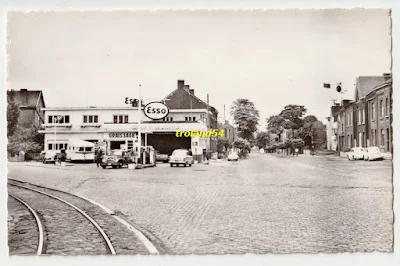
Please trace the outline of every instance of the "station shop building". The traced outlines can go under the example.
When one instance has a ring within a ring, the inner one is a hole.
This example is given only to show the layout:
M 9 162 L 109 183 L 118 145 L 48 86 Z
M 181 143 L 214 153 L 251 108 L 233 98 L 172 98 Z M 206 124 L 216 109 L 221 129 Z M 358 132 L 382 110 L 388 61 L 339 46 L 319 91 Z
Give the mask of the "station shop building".
M 45 112 L 45 122 L 39 132 L 44 133 L 45 151 L 67 149 L 68 145 L 75 142 L 86 141 L 104 145 L 107 152 L 114 149 L 123 149 L 129 151 L 138 147 L 138 131 L 139 107 L 129 107 L 49 107 L 41 109 Z M 178 87 L 165 98 L 165 104 L 169 110 L 168 115 L 161 120 L 153 120 L 144 114 L 144 107 L 140 107 L 141 117 L 141 141 L 144 146 L 152 146 L 160 153 L 171 154 L 174 149 L 182 148 L 191 149 L 195 159 L 200 160 L 204 150 L 208 152 L 216 152 L 216 139 L 204 136 L 188 136 L 176 137 L 176 131 L 207 131 L 211 129 L 217 129 L 217 110 L 194 95 L 194 91 L 182 80 L 178 80 Z

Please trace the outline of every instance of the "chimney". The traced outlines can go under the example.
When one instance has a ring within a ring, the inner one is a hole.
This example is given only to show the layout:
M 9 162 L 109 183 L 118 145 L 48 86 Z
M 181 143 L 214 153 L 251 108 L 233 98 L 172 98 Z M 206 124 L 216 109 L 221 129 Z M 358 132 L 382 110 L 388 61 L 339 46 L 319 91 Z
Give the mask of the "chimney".
M 178 80 L 178 89 L 184 89 L 184 80 Z
M 186 85 L 185 83 L 184 88 L 185 90 L 189 91 L 190 85 Z
M 21 102 L 23 106 L 28 106 L 28 90 L 26 89 L 22 89 L 20 90 L 21 94 Z
M 194 94 L 194 89 L 189 89 L 189 91 L 193 96 Z
M 391 73 L 383 73 L 383 77 L 384 77 L 386 81 L 390 79 L 391 77 Z

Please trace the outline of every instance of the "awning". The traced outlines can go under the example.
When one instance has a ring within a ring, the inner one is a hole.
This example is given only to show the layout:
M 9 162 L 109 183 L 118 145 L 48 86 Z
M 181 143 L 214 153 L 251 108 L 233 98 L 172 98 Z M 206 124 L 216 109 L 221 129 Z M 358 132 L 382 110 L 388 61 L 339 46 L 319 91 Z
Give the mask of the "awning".
M 70 146 L 81 147 L 94 147 L 95 145 L 94 143 L 78 139 L 77 139 L 70 141 Z

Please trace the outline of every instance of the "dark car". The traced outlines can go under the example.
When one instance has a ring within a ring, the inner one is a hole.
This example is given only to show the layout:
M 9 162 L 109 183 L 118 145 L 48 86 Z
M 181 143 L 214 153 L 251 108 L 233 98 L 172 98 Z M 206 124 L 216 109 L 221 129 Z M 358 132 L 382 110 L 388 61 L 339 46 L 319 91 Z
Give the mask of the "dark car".
M 104 170 L 107 166 L 111 166 L 113 168 L 120 168 L 126 165 L 126 166 L 130 163 L 132 163 L 132 159 L 127 154 L 127 153 L 121 150 L 111 150 L 109 155 L 103 155 L 102 160 L 100 164 L 103 168 Z
M 169 159 L 169 155 L 168 154 L 164 154 L 160 153 L 157 151 L 155 151 L 156 162 L 157 161 L 162 161 L 164 163 L 168 163 Z

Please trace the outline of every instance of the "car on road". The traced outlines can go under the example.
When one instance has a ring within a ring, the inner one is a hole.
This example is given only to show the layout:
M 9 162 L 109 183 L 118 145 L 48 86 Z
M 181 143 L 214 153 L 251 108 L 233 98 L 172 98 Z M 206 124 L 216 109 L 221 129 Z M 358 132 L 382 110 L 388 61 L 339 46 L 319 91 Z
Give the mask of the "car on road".
M 369 148 L 365 148 L 365 153 L 364 160 L 368 161 L 379 160 L 383 160 L 384 158 L 383 154 L 381 153 L 379 148 L 377 147 L 367 147 Z
M 185 149 L 177 149 L 175 150 L 174 150 L 169 158 L 169 162 L 171 167 L 175 165 L 178 166 L 181 164 L 185 166 L 190 166 L 194 163 L 193 156 L 192 156 L 190 151 Z
M 236 151 L 233 151 L 229 153 L 228 157 L 228 161 L 238 161 L 239 157 Z
M 109 155 L 103 155 L 100 165 L 101 165 L 104 170 L 107 166 L 111 166 L 113 168 L 120 168 L 126 165 L 126 166 L 130 163 L 132 163 L 132 159 L 127 155 L 125 151 L 119 150 L 111 150 Z
M 347 156 L 348 160 L 364 160 L 365 153 L 364 148 L 360 147 L 355 147 L 350 149 L 350 152 L 347 153 Z
M 160 153 L 157 151 L 155 151 L 155 155 L 156 161 L 160 161 L 164 163 L 168 163 L 169 159 L 169 155 L 167 154 Z

